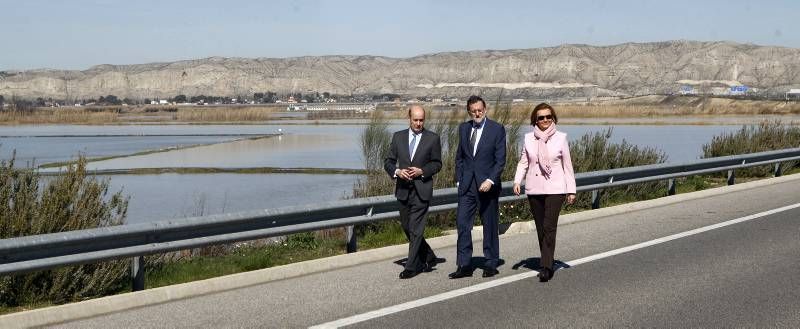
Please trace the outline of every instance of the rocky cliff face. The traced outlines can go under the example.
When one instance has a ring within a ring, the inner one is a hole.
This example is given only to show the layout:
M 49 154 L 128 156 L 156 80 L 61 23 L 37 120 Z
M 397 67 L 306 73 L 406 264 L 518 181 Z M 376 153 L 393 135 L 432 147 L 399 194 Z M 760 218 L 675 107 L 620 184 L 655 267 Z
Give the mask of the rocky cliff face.
M 416 96 L 462 96 L 474 93 L 495 95 L 501 91 L 510 97 L 631 95 L 674 92 L 682 84 L 694 84 L 698 86 L 721 86 L 741 84 L 778 93 L 791 86 L 800 85 L 800 49 L 721 42 L 670 41 L 651 43 L 630 43 L 612 46 L 566 45 L 547 48 L 450 52 L 425 55 L 409 58 L 394 58 L 374 56 L 331 56 L 284 58 L 211 58 L 175 62 L 132 65 L 99 65 L 83 71 L 50 70 L 0 71 L 0 95 L 68 99 L 90 98 L 112 94 L 122 98 L 167 98 L 180 94 L 191 95 L 251 95 L 255 92 L 328 92 L 336 94 L 367 94 L 392 93 Z

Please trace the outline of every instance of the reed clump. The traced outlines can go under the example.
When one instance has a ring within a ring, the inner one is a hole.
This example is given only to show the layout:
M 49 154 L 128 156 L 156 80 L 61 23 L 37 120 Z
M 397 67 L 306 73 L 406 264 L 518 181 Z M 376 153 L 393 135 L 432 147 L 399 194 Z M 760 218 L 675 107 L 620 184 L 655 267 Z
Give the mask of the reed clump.
M 134 121 L 168 122 L 172 121 L 189 122 L 236 122 L 263 121 L 273 119 L 272 114 L 282 108 L 271 106 L 223 106 L 191 107 L 127 106 L 129 107 L 109 106 L 47 108 L 19 108 L 14 106 L 4 111 L 0 110 L 0 124 L 10 125 L 23 124 L 113 124 Z
M 504 182 L 513 181 L 516 171 L 517 164 L 521 156 L 521 141 L 524 134 L 522 127 L 529 122 L 530 111 L 532 110 L 532 106 L 528 107 L 527 111 L 516 112 L 512 110 L 512 104 L 496 102 L 494 108 L 493 118 L 498 122 L 506 127 L 506 163 L 501 178 Z M 526 220 L 530 219 L 530 214 L 527 208 L 527 201 L 523 200 L 519 201 L 502 203 L 499 205 L 500 219 L 500 223 L 508 223 L 521 220 Z
M 219 107 L 197 108 L 179 108 L 175 116 L 175 120 L 190 122 L 237 122 L 260 121 L 264 121 L 272 119 L 272 114 L 277 110 L 269 107 L 245 107 L 241 108 L 231 107 Z
M 57 109 L 38 109 L 31 111 L 17 111 L 13 110 L 7 111 L 0 111 L 0 124 L 12 125 L 21 124 L 104 124 L 117 122 L 118 114 L 114 112 L 105 111 L 99 112 L 86 109 L 77 108 L 65 109 L 59 108 Z
M 109 226 L 123 224 L 127 213 L 128 198 L 123 196 L 121 191 L 109 195 L 109 181 L 87 176 L 85 168 L 86 162 L 82 157 L 76 164 L 68 167 L 62 175 L 52 179 L 43 179 L 32 168 L 15 168 L 13 158 L 0 161 L 0 239 Z M 16 275 L 7 275 L 0 277 L 0 306 L 5 308 L 41 304 L 57 304 L 106 295 L 124 290 L 129 266 L 127 261 L 109 261 L 100 263 L 66 267 Z
M 733 132 L 721 134 L 713 137 L 711 142 L 703 145 L 703 158 L 708 158 L 724 156 L 800 147 L 800 127 L 785 125 L 780 120 L 762 121 L 757 125 L 742 126 L 740 130 Z M 764 177 L 772 174 L 772 165 L 737 170 L 735 175 L 747 177 Z M 800 162 L 796 161 L 780 163 L 786 171 L 799 166 Z
M 373 115 L 368 126 L 364 129 L 360 135 L 360 147 L 362 155 L 362 159 L 366 173 L 364 178 L 357 180 L 354 187 L 352 197 L 359 198 L 380 195 L 391 194 L 394 190 L 394 181 L 390 179 L 383 169 L 383 164 L 384 160 L 389 153 L 392 133 L 388 130 L 389 122 L 382 110 L 378 110 Z

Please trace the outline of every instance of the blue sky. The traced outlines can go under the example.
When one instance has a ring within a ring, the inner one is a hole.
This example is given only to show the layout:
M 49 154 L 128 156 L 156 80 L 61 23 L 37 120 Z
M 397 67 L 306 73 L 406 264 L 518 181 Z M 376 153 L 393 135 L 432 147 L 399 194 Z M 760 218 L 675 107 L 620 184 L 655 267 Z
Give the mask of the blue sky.
M 441 0 L 362 1 L 284 0 L 271 1 L 95 0 L 50 1 L 40 0 L 0 0 L 0 70 L 45 68 L 84 69 L 100 64 L 132 64 L 202 58 L 214 56 L 237 57 L 285 57 L 341 54 L 404 57 L 446 51 L 547 47 L 568 43 L 597 45 L 682 39 L 708 41 L 721 40 L 800 48 L 800 1 L 704 1 L 698 0 L 648 1 L 463 1 Z

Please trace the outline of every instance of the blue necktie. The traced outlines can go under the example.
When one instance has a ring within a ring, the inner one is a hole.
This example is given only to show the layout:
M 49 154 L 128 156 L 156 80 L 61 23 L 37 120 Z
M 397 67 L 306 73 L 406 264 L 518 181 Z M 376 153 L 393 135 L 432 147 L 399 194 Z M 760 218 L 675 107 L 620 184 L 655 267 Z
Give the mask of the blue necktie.
M 412 134 L 412 139 L 409 145 L 409 155 L 410 159 L 413 159 L 413 152 L 416 144 L 417 134 L 413 133 Z

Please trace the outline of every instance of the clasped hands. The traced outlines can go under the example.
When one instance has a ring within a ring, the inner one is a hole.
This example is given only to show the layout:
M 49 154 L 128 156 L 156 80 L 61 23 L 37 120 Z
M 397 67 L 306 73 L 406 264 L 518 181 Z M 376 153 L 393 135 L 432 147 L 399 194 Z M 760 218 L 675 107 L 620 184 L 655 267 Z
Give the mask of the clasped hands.
M 402 169 L 398 169 L 396 173 L 398 177 L 408 181 L 410 181 L 417 177 L 422 176 L 423 172 L 421 168 L 413 167 L 407 167 L 409 168 Z

